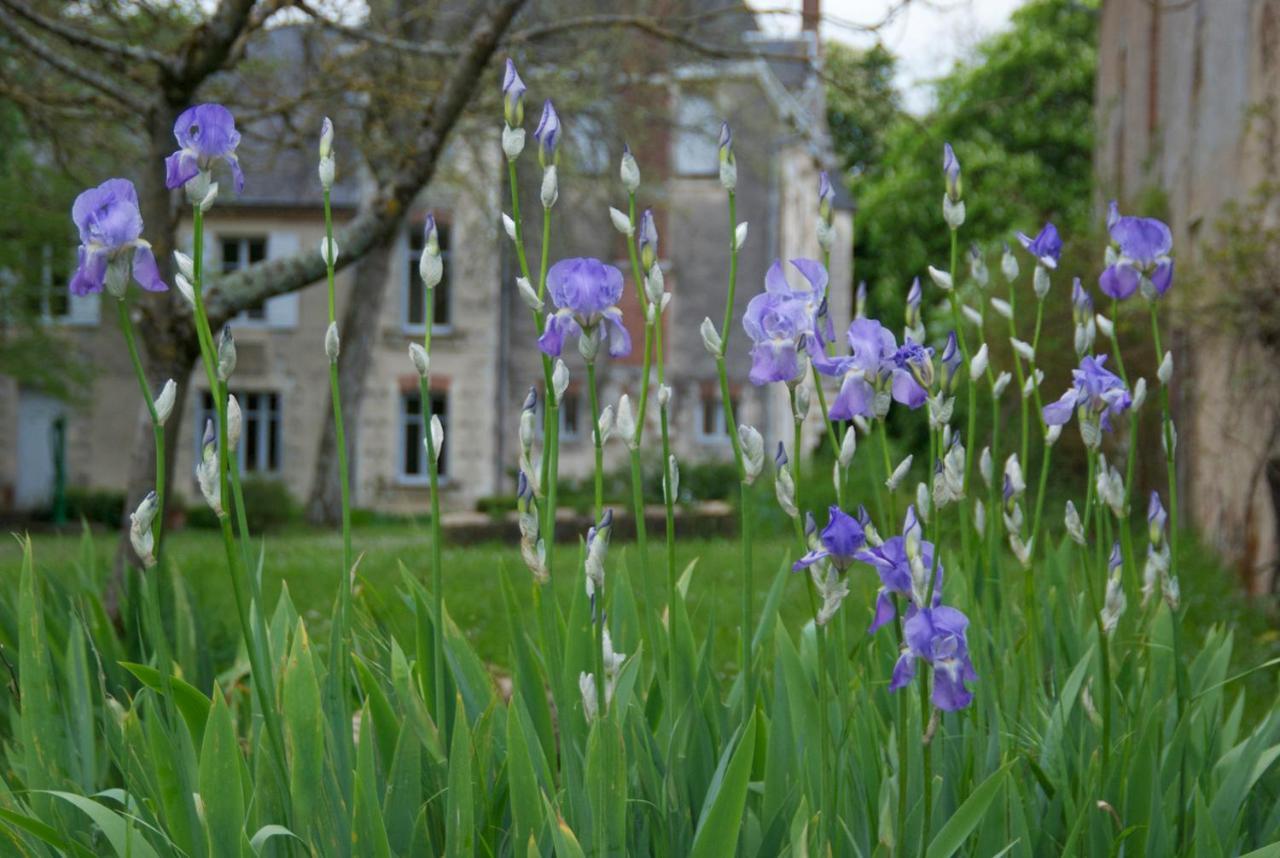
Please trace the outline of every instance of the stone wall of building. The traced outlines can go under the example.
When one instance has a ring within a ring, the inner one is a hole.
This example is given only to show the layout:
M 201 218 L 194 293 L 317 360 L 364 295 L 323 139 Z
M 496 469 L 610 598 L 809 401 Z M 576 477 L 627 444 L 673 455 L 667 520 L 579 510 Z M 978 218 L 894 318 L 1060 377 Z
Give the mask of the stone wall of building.
M 1238 566 L 1242 579 L 1253 589 L 1269 588 L 1277 556 L 1276 513 L 1266 475 L 1267 466 L 1277 454 L 1276 431 L 1280 409 L 1280 382 L 1273 359 L 1216 319 L 1210 308 L 1233 286 L 1205 264 L 1205 249 L 1219 240 L 1218 223 L 1228 202 L 1246 200 L 1264 180 L 1273 180 L 1276 154 L 1276 99 L 1280 91 L 1280 2 L 1276 0 L 1195 0 L 1174 4 L 1129 0 L 1107 0 L 1102 7 L 1097 94 L 1098 137 L 1096 161 L 1100 202 L 1113 197 L 1135 205 L 1163 197 L 1174 236 L 1179 272 L 1170 307 L 1177 329 L 1176 396 L 1181 495 L 1185 509 L 1207 540 Z

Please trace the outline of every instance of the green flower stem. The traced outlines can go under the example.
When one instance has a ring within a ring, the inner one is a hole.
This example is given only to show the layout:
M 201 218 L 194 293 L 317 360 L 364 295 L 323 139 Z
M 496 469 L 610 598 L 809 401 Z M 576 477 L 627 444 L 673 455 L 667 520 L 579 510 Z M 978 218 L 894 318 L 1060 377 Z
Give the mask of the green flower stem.
M 898 519 L 896 511 L 895 491 L 888 486 L 888 482 L 893 472 L 893 467 L 890 456 L 887 437 L 886 422 L 885 418 L 878 418 L 876 421 L 885 472 L 885 480 L 883 484 L 883 490 L 887 495 L 887 502 L 885 506 L 889 514 L 889 526 L 891 531 L 895 526 Z
M 250 662 L 251 676 L 271 748 L 280 799 L 286 806 L 286 817 L 290 815 L 287 770 L 283 733 L 279 712 L 275 704 L 271 662 L 267 650 L 269 643 L 265 634 L 255 632 L 250 613 L 250 597 L 245 591 L 244 578 L 250 577 L 248 566 L 239 572 L 230 519 L 225 509 L 227 494 L 225 490 L 227 464 L 225 427 L 226 423 L 226 400 L 216 373 L 216 354 L 203 298 L 203 214 L 197 204 L 193 209 L 194 255 L 193 310 L 204 369 L 219 421 L 219 491 L 224 507 L 218 516 L 236 607 Z M 258 626 L 263 626 L 261 604 L 257 608 Z
M 165 504 L 165 445 L 164 428 L 159 421 L 153 395 L 145 373 L 137 346 L 134 327 L 128 311 L 127 301 L 123 299 L 117 302 L 120 326 L 125 339 L 132 364 L 152 423 L 155 451 L 155 492 L 157 496 L 157 510 L 152 526 L 152 530 L 155 546 L 154 553 L 158 567 L 161 550 Z
M 544 444 L 539 483 L 544 493 L 541 530 L 544 541 L 546 570 L 551 577 L 554 566 L 557 474 L 558 470 L 558 403 L 554 402 L 552 378 L 553 365 L 550 357 L 540 352 L 544 386 Z M 559 688 L 560 668 L 559 620 L 553 588 L 543 594 L 543 588 L 536 580 L 532 583 L 534 599 L 539 614 L 543 641 L 543 652 L 547 654 L 548 672 L 553 679 L 553 688 Z M 525 247 L 516 165 L 514 159 L 508 159 L 508 177 L 515 236 L 514 242 L 521 274 L 526 280 L 533 281 Z M 544 314 L 536 308 L 532 311 L 536 333 L 543 330 Z M 544 259 L 548 251 L 545 240 L 542 249 Z M 544 278 L 538 284 L 540 295 L 543 290 Z M 544 212 L 544 221 L 550 214 Z
M 341 406 L 337 360 L 330 362 L 330 382 L 337 448 L 341 495 L 341 516 L 343 543 L 343 568 L 339 591 L 342 599 L 342 630 L 344 642 L 349 620 L 347 615 L 351 596 L 351 577 L 354 561 L 352 538 L 349 469 L 343 413 Z M 335 295 L 335 262 L 330 252 L 326 252 L 326 264 L 328 319 L 330 325 L 336 324 Z M 333 248 L 333 226 L 330 199 L 330 191 L 326 188 L 323 193 L 326 239 L 328 248 Z
M 1168 383 L 1161 383 L 1161 415 L 1169 501 L 1169 514 L 1170 574 L 1178 574 L 1178 543 L 1180 530 L 1177 497 L 1176 449 L 1172 436 L 1173 432 Z M 1182 667 L 1180 632 L 1181 619 L 1178 610 L 1170 606 L 1171 618 L 1177 718 L 1181 722 L 1188 693 L 1185 673 Z M 1186 805 L 1186 751 L 1184 746 L 1179 762 L 1178 844 L 1182 845 L 1185 828 L 1183 818 Z M 1156 305 L 1154 301 L 1148 302 L 1157 365 L 1163 361 L 1163 351 Z
M 1020 462 L 1025 466 L 1028 460 L 1029 448 L 1029 404 L 1027 398 L 1020 395 L 1025 384 L 1026 376 L 1023 371 L 1020 356 L 1015 352 L 1012 357 L 1016 377 L 1018 384 L 1018 395 L 1020 399 L 1020 419 L 1021 431 Z M 1016 295 L 1015 282 L 1009 283 L 1009 296 L 1010 316 L 1008 320 L 1009 335 L 1012 339 L 1017 337 L 1016 318 Z
M 641 374 L 641 388 L 637 411 L 635 432 L 630 444 L 632 492 L 637 544 L 640 557 L 641 581 L 647 604 L 656 605 L 649 574 L 649 559 L 640 450 L 646 421 L 651 372 L 655 349 L 659 385 L 663 382 L 664 368 L 661 315 L 656 315 L 651 323 L 647 316 L 650 304 L 643 286 L 644 280 L 634 238 L 638 228 L 636 193 L 628 191 L 628 216 L 631 231 L 626 243 L 638 305 L 646 315 L 644 350 Z M 665 409 L 659 409 L 662 444 L 662 480 L 666 518 L 668 629 L 668 650 L 667 695 L 671 694 L 675 686 L 678 663 L 674 646 L 676 615 L 674 607 L 677 589 L 674 553 L 674 498 L 671 491 L 669 463 L 670 459 L 669 429 Z M 657 654 L 660 628 L 655 618 L 656 611 L 646 611 L 650 645 Z
M 430 383 L 429 374 L 420 378 L 420 402 L 427 460 L 430 502 L 431 557 L 432 567 L 432 592 L 434 607 L 433 634 L 433 663 L 435 716 L 441 726 L 447 721 L 445 681 L 444 636 L 444 617 L 442 539 L 437 452 L 431 428 Z M 424 300 L 425 312 L 423 346 L 429 357 L 434 314 L 434 290 L 424 284 Z
M 735 300 L 738 265 L 738 252 L 735 234 L 736 228 L 736 196 L 734 191 L 728 190 L 728 230 L 730 254 L 730 265 L 724 322 L 719 333 L 721 342 L 716 359 L 726 430 L 729 435 L 740 478 L 741 541 L 743 569 L 741 596 L 742 613 L 740 624 L 744 718 L 754 705 L 754 684 L 752 660 L 752 602 L 753 576 L 752 543 L 750 529 L 750 485 L 747 480 L 745 464 L 733 412 L 725 359 L 730 337 Z
M 599 521 L 603 513 L 603 440 L 599 430 L 599 420 L 600 412 L 597 388 L 595 360 L 586 360 L 587 381 L 592 422 L 592 434 L 594 458 L 593 483 L 594 487 L 594 499 L 593 516 L 594 520 Z

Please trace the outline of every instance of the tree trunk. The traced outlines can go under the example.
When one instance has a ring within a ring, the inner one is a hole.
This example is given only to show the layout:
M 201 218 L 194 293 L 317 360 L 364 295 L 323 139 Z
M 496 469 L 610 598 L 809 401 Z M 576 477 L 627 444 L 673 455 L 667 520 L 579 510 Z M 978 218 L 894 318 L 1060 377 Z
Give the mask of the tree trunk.
M 353 477 L 356 470 L 355 450 L 358 422 L 386 295 L 388 277 L 400 229 L 393 229 L 374 245 L 357 265 L 340 329 L 339 383 L 348 459 Z M 341 506 L 341 488 L 338 470 L 337 445 L 331 393 L 322 416 L 324 428 L 313 468 L 312 488 L 306 508 L 306 517 L 311 523 L 331 525 L 340 522 Z

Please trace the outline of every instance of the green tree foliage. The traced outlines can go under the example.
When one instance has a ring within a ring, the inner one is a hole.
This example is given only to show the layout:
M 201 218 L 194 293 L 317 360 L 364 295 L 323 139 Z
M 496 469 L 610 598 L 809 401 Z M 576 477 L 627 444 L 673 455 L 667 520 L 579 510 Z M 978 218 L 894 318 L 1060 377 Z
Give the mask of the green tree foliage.
M 866 279 L 882 305 L 898 306 L 907 284 L 929 264 L 946 266 L 949 238 L 941 217 L 943 142 L 951 141 L 963 165 L 967 215 L 961 238 L 985 245 L 1011 239 L 1014 230 L 1036 231 L 1044 220 L 1052 218 L 1068 241 L 1087 229 L 1092 197 L 1093 101 L 1098 13 L 1094 0 L 1033 0 L 1013 14 L 1010 28 L 983 41 L 969 60 L 960 63 L 936 84 L 936 108 L 922 119 L 902 114 L 885 134 L 883 158 L 859 181 L 858 275 Z M 937 207 L 919 206 L 921 198 L 937 198 Z M 833 133 L 843 134 L 844 125 L 834 124 Z
M 0 374 L 65 397 L 84 373 L 78 372 L 66 349 L 46 321 L 66 314 L 68 307 L 67 283 L 75 261 L 70 247 L 69 207 L 74 194 L 70 180 L 33 144 L 24 118 L 11 104 L 0 103 L 0 198 L 5 200 L 6 215 L 0 228 Z
M 828 77 L 827 102 L 827 120 L 841 165 L 845 172 L 880 163 L 884 156 L 885 132 L 900 117 L 901 97 L 893 83 L 897 59 L 885 46 L 877 44 L 866 50 L 859 50 L 839 42 L 830 42 L 825 47 L 825 67 Z

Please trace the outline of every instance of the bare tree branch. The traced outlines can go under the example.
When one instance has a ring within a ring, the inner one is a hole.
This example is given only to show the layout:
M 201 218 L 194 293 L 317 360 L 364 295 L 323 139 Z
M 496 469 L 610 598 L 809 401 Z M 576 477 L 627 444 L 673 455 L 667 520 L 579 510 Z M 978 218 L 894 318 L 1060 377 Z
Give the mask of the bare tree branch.
M 423 113 L 419 123 L 418 145 L 377 193 L 334 238 L 343 251 L 337 261 L 339 269 L 359 258 L 382 236 L 395 227 L 407 207 L 435 173 L 445 143 L 475 91 L 477 83 L 513 18 L 528 0 L 503 0 L 487 15 L 480 18 L 472 28 L 444 84 Z M 319 253 L 309 252 L 256 264 L 221 280 L 208 293 L 207 304 L 211 324 L 216 328 L 244 308 L 257 305 L 273 296 L 293 291 L 319 279 L 325 274 L 325 264 Z
M 250 23 L 255 0 L 221 0 L 213 15 L 189 33 L 184 43 L 175 53 L 182 59 L 166 76 L 166 82 L 173 90 L 166 94 L 171 102 L 184 102 L 209 76 L 222 69 L 232 53 L 233 48 Z
M 56 36 L 72 45 L 106 55 L 136 63 L 148 63 L 159 66 L 166 66 L 170 60 L 159 52 L 120 41 L 105 39 L 54 19 L 49 19 L 36 13 L 24 2 L 17 0 L 0 0 L 0 5 L 34 26 Z
M 123 83 L 101 74 L 81 63 L 74 62 L 19 25 L 12 17 L 0 16 L 0 26 L 16 41 L 32 54 L 62 74 L 125 104 L 137 113 L 147 110 L 146 104 Z
M 572 30 L 611 28 L 630 28 L 678 45 L 707 56 L 724 59 L 760 57 L 760 52 L 749 48 L 730 48 L 701 41 L 665 26 L 656 16 L 617 14 L 598 14 L 563 18 L 549 23 L 536 25 L 511 33 L 508 40 L 512 43 L 529 42 L 554 36 Z
M 424 42 L 417 42 L 384 35 L 365 28 L 352 27 L 330 20 L 303 0 L 296 0 L 294 6 L 312 18 L 319 26 L 348 38 L 410 54 L 432 57 L 455 57 L 460 52 L 457 46 L 438 41 Z

